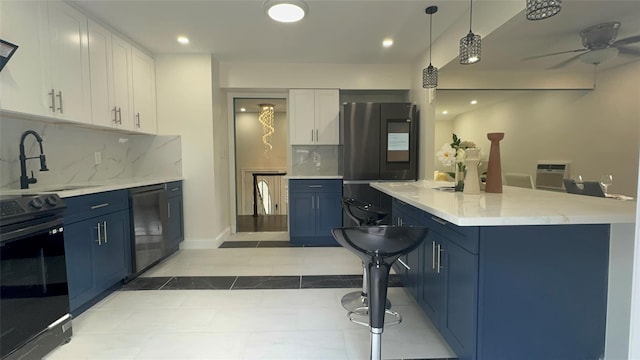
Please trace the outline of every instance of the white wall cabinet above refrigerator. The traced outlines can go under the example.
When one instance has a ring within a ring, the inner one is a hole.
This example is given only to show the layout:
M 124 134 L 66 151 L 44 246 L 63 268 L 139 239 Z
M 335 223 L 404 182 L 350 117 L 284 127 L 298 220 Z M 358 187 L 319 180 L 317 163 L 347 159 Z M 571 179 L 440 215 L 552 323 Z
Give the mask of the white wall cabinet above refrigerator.
M 77 122 L 91 123 L 91 101 L 87 25 L 87 17 L 71 7 L 59 1 L 42 2 L 30 1 L 0 2 L 1 38 L 19 46 L 15 54 L 0 74 L 1 109 L 22 113 L 61 119 Z
M 291 89 L 289 92 L 289 107 L 290 141 L 291 145 L 339 145 L 339 91 L 336 89 Z
M 127 130 L 134 130 L 132 106 L 133 99 L 132 82 L 132 46 L 92 20 L 89 20 L 89 42 L 91 71 L 92 111 L 92 124 Z

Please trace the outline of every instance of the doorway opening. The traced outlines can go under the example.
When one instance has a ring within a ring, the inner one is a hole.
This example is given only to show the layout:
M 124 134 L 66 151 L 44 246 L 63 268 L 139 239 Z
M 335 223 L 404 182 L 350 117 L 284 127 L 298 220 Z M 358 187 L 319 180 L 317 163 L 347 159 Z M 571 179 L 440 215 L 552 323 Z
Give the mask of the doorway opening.
M 236 232 L 247 232 L 287 231 L 287 183 L 286 179 L 287 159 L 287 104 L 285 98 L 242 98 L 236 97 L 234 101 L 234 115 L 236 187 Z

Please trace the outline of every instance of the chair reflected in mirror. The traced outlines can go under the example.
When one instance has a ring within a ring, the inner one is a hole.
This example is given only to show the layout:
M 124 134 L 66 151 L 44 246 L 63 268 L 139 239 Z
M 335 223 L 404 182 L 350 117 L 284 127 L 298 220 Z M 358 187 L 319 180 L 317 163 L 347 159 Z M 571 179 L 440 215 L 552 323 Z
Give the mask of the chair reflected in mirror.
M 504 173 L 504 185 L 518 187 L 531 189 L 535 189 L 535 185 L 531 176 L 527 174 L 513 173 Z

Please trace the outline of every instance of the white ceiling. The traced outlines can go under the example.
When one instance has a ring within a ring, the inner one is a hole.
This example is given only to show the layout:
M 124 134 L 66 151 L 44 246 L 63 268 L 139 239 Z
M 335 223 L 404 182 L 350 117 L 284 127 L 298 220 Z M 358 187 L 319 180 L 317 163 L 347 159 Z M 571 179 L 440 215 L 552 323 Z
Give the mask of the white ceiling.
M 468 0 L 415 1 L 397 0 L 306 0 L 309 10 L 308 16 L 299 23 L 285 24 L 273 22 L 264 14 L 263 0 L 78 0 L 72 2 L 89 14 L 119 31 L 154 54 L 173 53 L 211 53 L 221 62 L 339 63 L 346 64 L 372 63 L 389 64 L 412 64 L 422 56 L 428 48 L 429 17 L 425 13 L 426 6 L 437 5 L 440 9 L 433 17 L 433 40 L 435 45 L 438 38 L 446 36 L 455 22 L 467 22 L 469 6 Z M 545 71 L 576 54 L 566 54 L 526 61 L 521 60 L 526 57 L 555 52 L 582 48 L 580 30 L 591 25 L 612 21 L 622 22 L 617 39 L 640 34 L 640 0 L 564 0 L 562 11 L 554 17 L 538 21 L 527 21 L 522 11 L 490 34 L 482 34 L 482 62 L 472 65 L 460 65 L 455 58 L 447 64 L 433 64 L 441 69 L 441 77 L 457 72 L 464 72 L 466 78 L 498 71 L 526 72 Z M 475 19 L 476 15 L 506 3 L 521 3 L 524 9 L 525 0 L 475 0 L 473 4 L 474 14 L 474 28 L 485 28 L 482 19 Z M 620 55 L 599 65 L 599 71 L 640 59 Z M 576 60 L 563 67 L 560 71 L 575 72 L 593 72 L 593 66 Z M 461 102 L 468 104 L 468 95 L 463 91 L 439 91 L 438 104 L 458 95 Z M 176 43 L 177 35 L 186 35 L 192 41 L 187 47 Z M 385 50 L 380 44 L 386 36 L 394 39 L 394 46 Z M 640 42 L 630 47 L 640 52 Z M 485 95 L 495 100 L 499 92 Z M 466 35 L 460 32 L 456 39 Z

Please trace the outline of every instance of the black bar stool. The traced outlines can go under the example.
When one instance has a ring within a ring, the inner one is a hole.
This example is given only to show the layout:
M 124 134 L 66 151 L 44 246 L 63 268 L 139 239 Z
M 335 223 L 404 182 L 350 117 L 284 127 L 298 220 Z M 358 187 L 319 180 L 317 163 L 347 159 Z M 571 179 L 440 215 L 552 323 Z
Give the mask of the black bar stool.
M 342 207 L 349 217 L 359 226 L 368 226 L 379 225 L 388 215 L 388 211 L 375 206 L 370 203 L 366 203 L 352 198 L 342 197 Z M 363 279 L 361 291 L 355 291 L 348 293 L 342 297 L 341 302 L 344 309 L 350 312 L 355 312 L 366 317 L 368 311 L 367 290 L 367 278 L 365 268 L 365 264 L 363 261 Z M 385 308 L 390 310 L 391 306 L 390 301 L 386 300 Z
M 414 250 L 423 242 L 427 235 L 429 229 L 425 227 L 366 226 L 356 227 L 336 228 L 332 230 L 333 235 L 337 242 L 360 257 L 366 265 L 365 269 L 368 279 L 369 324 L 370 332 L 370 360 L 381 360 L 381 336 L 383 332 L 385 313 L 391 313 L 385 310 L 389 274 L 392 264 L 401 256 Z M 398 323 L 402 321 L 400 315 L 396 313 Z M 350 320 L 353 313 L 349 312 Z

